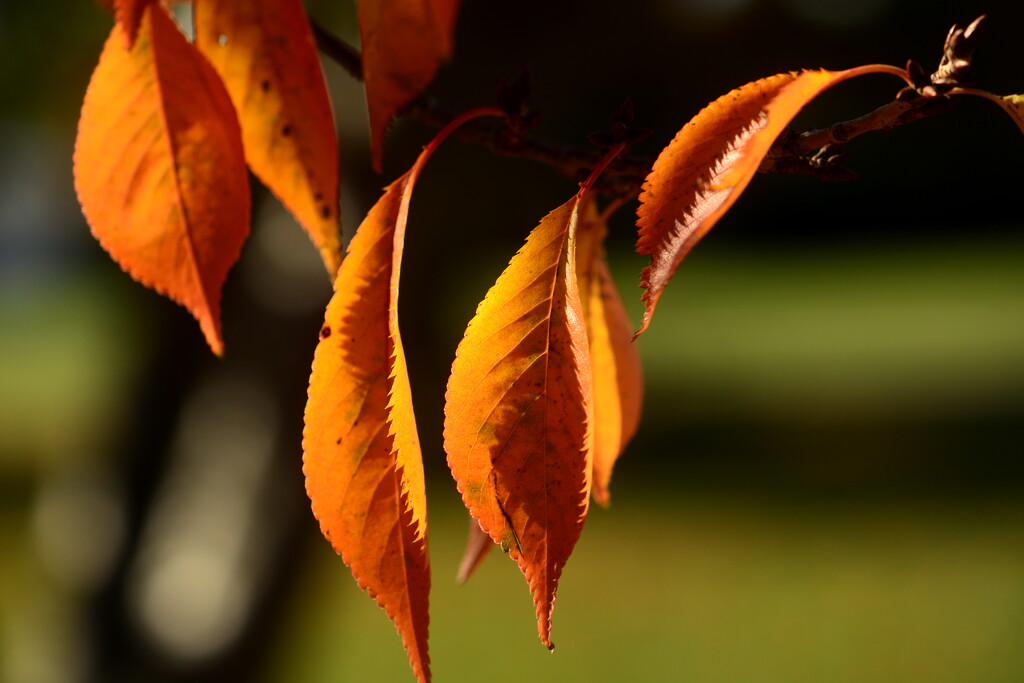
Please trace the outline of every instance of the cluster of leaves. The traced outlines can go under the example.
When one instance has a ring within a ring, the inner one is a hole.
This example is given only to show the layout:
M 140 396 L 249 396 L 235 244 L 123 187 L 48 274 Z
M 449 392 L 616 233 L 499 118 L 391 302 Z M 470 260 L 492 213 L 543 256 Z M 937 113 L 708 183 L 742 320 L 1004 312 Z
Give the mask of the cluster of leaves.
M 76 186 L 85 215 L 98 241 L 129 274 L 191 310 L 215 354 L 223 351 L 219 317 L 220 288 L 249 231 L 247 167 L 273 191 L 309 233 L 335 282 L 312 365 L 303 441 L 306 487 L 322 530 L 359 582 L 395 622 L 418 680 L 431 679 L 427 645 L 430 575 L 423 467 L 398 316 L 401 265 L 412 191 L 433 151 L 456 127 L 477 116 L 517 117 L 514 105 L 470 111 L 454 120 L 427 146 L 409 171 L 387 186 L 341 257 L 337 202 L 339 182 L 335 130 L 313 35 L 300 0 L 194 0 L 194 41 L 187 40 L 162 3 L 153 0 L 113 0 L 116 22 L 85 97 L 75 154 Z M 816 70 L 779 74 L 744 85 L 714 101 L 683 127 L 656 160 L 639 193 L 638 251 L 652 260 L 641 276 L 646 314 L 635 336 L 607 267 L 603 246 L 608 216 L 630 197 L 618 197 L 600 210 L 592 187 L 606 166 L 636 138 L 622 118 L 596 140 L 608 151 L 569 200 L 543 217 L 481 302 L 459 345 L 445 396 L 444 446 L 453 477 L 475 523 L 460 572 L 464 581 L 495 544 L 516 561 L 532 590 L 541 642 L 551 648 L 551 618 L 559 577 L 581 532 L 591 499 L 607 505 L 612 467 L 638 426 L 642 393 L 641 372 L 632 338 L 647 329 L 661 295 L 684 257 L 737 200 L 795 115 L 822 91 L 851 78 L 882 72 L 904 79 L 907 97 L 936 99 L 967 93 L 999 102 L 1024 129 L 1021 100 L 963 88 L 958 80 L 973 27 L 950 34 L 944 66 L 929 79 L 913 68 L 872 65 L 841 71 Z M 450 53 L 458 0 L 360 0 L 359 17 L 374 163 L 380 165 L 384 130 L 391 119 L 428 85 L 440 60 Z

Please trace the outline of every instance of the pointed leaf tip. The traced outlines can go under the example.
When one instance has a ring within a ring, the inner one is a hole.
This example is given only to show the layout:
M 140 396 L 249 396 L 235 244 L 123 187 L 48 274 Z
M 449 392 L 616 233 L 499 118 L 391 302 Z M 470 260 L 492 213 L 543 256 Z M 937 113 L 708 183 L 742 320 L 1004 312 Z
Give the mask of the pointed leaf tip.
M 469 531 L 465 550 L 457 572 L 456 583 L 465 584 L 480 565 L 490 553 L 495 544 L 491 538 L 480 526 L 476 520 L 470 517 L 469 522 Z
M 300 0 L 204 0 L 195 7 L 196 44 L 220 75 L 237 110 L 241 126 L 246 160 L 255 175 L 274 193 L 299 222 L 316 245 L 332 280 L 342 260 L 338 201 L 339 175 L 338 145 L 331 105 L 310 25 Z
M 124 45 L 128 50 L 133 47 L 138 34 L 144 11 L 148 5 L 152 4 L 157 0 L 110 0 L 110 3 L 100 3 L 109 8 L 112 2 L 116 20 L 123 31 Z
M 426 498 L 421 455 L 404 352 L 398 326 L 398 287 L 408 205 L 415 178 L 411 172 L 392 183 L 358 228 L 339 271 L 334 294 L 329 302 L 314 359 L 305 414 L 303 470 L 312 507 L 326 538 L 342 556 L 360 586 L 378 601 L 398 629 L 417 680 L 426 683 L 431 678 L 428 648 L 430 570 L 427 549 Z
M 188 43 L 166 11 L 158 4 L 148 4 L 145 8 L 133 48 L 125 49 L 121 28 L 115 27 L 104 47 L 83 103 L 74 153 L 75 186 L 83 212 L 96 239 L 125 271 L 138 281 L 178 302 L 195 316 L 213 352 L 223 353 L 220 320 L 221 287 L 238 256 L 249 229 L 249 188 L 235 111 L 216 73 L 192 45 Z
M 458 348 L 446 395 L 444 440 L 450 468 L 470 513 L 488 535 L 516 560 L 533 593 L 541 641 L 550 647 L 551 617 L 559 576 L 581 532 L 589 501 L 589 412 L 590 377 L 586 335 L 576 276 L 575 236 L 579 198 L 574 197 L 543 219 L 482 301 Z
M 424 0 L 417 2 L 396 2 L 392 0 L 360 0 L 357 7 L 362 49 L 363 69 L 370 123 L 373 166 L 379 173 L 382 167 L 384 135 L 397 113 L 414 99 L 429 85 L 441 63 L 450 58 L 453 44 L 456 18 L 461 0 Z

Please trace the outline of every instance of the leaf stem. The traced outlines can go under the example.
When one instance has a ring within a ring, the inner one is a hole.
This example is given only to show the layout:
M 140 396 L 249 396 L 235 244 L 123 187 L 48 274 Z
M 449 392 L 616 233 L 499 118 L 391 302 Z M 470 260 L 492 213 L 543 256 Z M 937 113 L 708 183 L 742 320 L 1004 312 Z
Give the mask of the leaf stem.
M 473 119 L 486 116 L 492 116 L 504 118 L 508 115 L 499 107 L 480 107 L 465 112 L 449 121 L 424 148 L 410 172 L 410 177 L 415 177 L 420 171 L 430 157 L 448 137 L 465 123 Z
M 589 176 L 580 185 L 580 189 L 577 196 L 582 197 L 592 186 L 601 174 L 612 161 L 617 156 L 626 148 L 626 142 L 620 142 L 612 147 L 598 163 L 591 172 Z

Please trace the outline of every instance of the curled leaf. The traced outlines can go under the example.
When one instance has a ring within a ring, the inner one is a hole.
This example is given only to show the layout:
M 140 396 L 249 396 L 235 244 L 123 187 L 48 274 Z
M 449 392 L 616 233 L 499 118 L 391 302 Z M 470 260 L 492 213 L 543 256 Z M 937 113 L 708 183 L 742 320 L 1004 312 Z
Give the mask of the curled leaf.
M 606 222 L 592 201 L 586 201 L 582 210 L 577 236 L 577 267 L 579 287 L 589 345 L 593 394 L 593 497 L 599 504 L 608 505 L 610 501 L 609 486 L 614 464 L 638 428 L 643 394 L 642 370 L 636 347 L 631 340 L 633 328 L 609 269 L 603 245 L 607 232 Z
M 361 38 L 363 71 L 369 114 L 373 165 L 379 171 L 382 165 L 384 135 L 394 116 L 424 90 L 433 79 L 439 65 L 451 56 L 456 18 L 460 0 L 361 0 L 358 4 L 358 20 Z
M 430 575 L 427 548 L 426 499 L 421 456 L 404 353 L 398 327 L 398 286 L 408 208 L 416 173 L 411 171 L 391 184 L 357 230 L 341 266 L 314 357 L 305 416 L 303 470 L 314 513 L 326 538 L 349 566 L 359 585 L 378 601 L 399 630 L 415 674 L 422 683 L 431 679 L 427 646 Z
M 982 97 L 993 102 L 1002 108 L 1010 117 L 1024 134 L 1024 94 L 1017 94 L 1005 96 L 999 96 L 982 90 L 963 88 L 959 88 L 954 91 L 957 94 L 968 94 Z
M 551 617 L 559 576 L 581 532 L 589 501 L 589 408 L 590 378 L 586 334 L 576 277 L 575 236 L 580 198 L 575 197 L 543 218 L 483 300 L 459 345 L 446 392 L 444 441 L 449 464 L 466 506 L 485 532 L 516 560 L 532 589 L 541 641 L 551 649 Z
M 647 329 L 660 296 L 684 257 L 736 201 L 752 178 L 777 137 L 804 106 L 826 89 L 849 78 L 871 73 L 888 73 L 904 77 L 904 70 L 884 65 L 869 65 L 839 72 L 822 70 L 780 74 L 749 83 L 721 97 L 706 107 L 679 131 L 671 143 L 661 152 L 645 182 L 640 196 L 638 253 L 651 255 L 651 262 L 641 275 L 645 313 L 638 335 Z
M 336 274 L 341 258 L 340 224 L 338 205 L 339 166 L 337 138 L 328 93 L 312 34 L 301 0 L 197 0 L 195 4 L 196 44 L 222 78 L 238 112 L 247 163 L 259 179 L 280 199 L 311 237 L 332 277 Z
M 97 240 L 132 277 L 183 305 L 195 316 L 212 350 L 219 355 L 223 350 L 220 325 L 221 286 L 238 256 L 249 229 L 249 189 L 238 124 L 229 98 L 216 73 L 198 51 L 188 43 L 161 5 L 151 4 L 145 8 L 137 40 L 131 50 L 126 49 L 117 26 L 106 43 L 88 89 L 80 118 L 74 157 L 75 186 L 84 214 Z

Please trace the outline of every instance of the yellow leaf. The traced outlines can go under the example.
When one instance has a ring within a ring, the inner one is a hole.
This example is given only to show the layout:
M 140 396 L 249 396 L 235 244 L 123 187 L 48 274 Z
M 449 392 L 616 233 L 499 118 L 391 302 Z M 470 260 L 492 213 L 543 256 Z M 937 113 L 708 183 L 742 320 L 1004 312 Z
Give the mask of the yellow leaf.
M 309 23 L 300 0 L 197 0 L 195 4 L 196 44 L 222 77 L 239 115 L 246 159 L 254 174 L 283 202 L 311 237 L 333 279 L 341 260 L 340 223 L 338 205 L 339 167 L 337 138 L 328 93 Z

